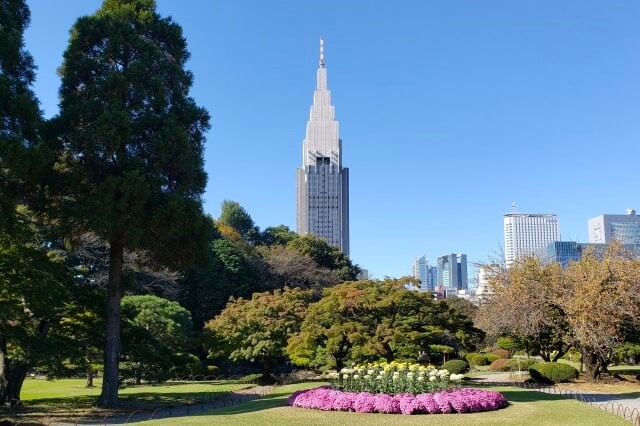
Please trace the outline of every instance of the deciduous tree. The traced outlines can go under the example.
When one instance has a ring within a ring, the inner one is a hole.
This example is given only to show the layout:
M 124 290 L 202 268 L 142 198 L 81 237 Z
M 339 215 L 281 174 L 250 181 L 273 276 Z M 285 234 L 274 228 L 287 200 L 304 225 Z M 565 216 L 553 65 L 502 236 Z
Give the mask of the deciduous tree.
M 261 383 L 273 383 L 271 372 L 273 362 L 284 357 L 287 341 L 299 328 L 306 311 L 310 297 L 310 292 L 295 288 L 294 289 L 276 290 L 272 293 L 254 293 L 251 299 L 232 299 L 224 310 L 212 320 L 207 323 L 205 327 L 210 333 L 209 346 L 210 357 L 226 353 L 232 360 L 259 361 L 262 365 L 262 374 Z

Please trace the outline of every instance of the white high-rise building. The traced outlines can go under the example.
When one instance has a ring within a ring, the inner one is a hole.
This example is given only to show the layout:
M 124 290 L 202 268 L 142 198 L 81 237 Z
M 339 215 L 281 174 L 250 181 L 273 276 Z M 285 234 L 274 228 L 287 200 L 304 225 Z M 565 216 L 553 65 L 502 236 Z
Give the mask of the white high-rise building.
M 339 136 L 339 124 L 335 117 L 335 109 L 331 102 L 331 94 L 327 86 L 327 73 L 324 60 L 324 40 L 320 38 L 320 58 L 314 95 L 302 151 L 302 165 L 297 171 L 297 231 L 299 235 L 312 234 L 322 238 L 329 244 L 337 247 L 345 254 L 349 255 L 349 169 L 342 166 L 342 142 Z
M 558 218 L 556 214 L 530 214 L 516 213 L 514 207 L 514 212 L 504 215 L 504 233 L 505 243 L 504 250 L 506 266 L 509 267 L 518 259 L 528 255 L 534 255 L 540 250 L 546 247 L 548 243 L 559 241 L 560 237 Z
M 618 240 L 621 244 L 629 245 L 640 246 L 640 216 L 636 215 L 635 209 L 628 209 L 626 215 L 619 215 L 603 214 L 588 220 L 588 227 L 589 243 L 601 243 L 606 244 L 610 243 L 614 240 Z
M 426 254 L 425 256 L 415 258 L 413 266 L 413 277 L 421 280 L 420 291 L 434 291 L 436 284 L 436 279 L 437 273 L 435 267 L 430 267 Z

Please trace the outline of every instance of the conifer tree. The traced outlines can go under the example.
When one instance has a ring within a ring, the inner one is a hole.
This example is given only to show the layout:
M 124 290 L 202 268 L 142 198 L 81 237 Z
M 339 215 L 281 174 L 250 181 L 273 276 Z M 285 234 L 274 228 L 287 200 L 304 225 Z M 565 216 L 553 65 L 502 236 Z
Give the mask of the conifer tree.
M 109 270 L 103 387 L 97 405 L 108 407 L 117 406 L 118 375 L 121 350 L 121 299 L 125 291 L 123 277 L 123 250 L 144 249 L 159 264 L 177 268 L 189 262 L 198 243 L 197 235 L 203 222 L 201 195 L 205 189 L 206 175 L 203 166 L 203 149 L 209 116 L 188 94 L 194 76 L 184 68 L 189 56 L 181 28 L 169 18 L 159 16 L 154 0 L 106 0 L 95 14 L 79 18 L 73 26 L 61 69 L 60 115 L 55 119 L 58 181 L 56 207 L 68 235 L 90 230 L 109 243 Z

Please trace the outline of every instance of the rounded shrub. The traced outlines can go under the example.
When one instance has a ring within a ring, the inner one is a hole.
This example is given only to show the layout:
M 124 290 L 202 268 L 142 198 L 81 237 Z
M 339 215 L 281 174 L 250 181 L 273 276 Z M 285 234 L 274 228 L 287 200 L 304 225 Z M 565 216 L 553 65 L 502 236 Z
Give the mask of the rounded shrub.
M 499 356 L 501 358 L 507 359 L 510 357 L 510 353 L 508 350 L 504 349 L 496 349 L 490 352 L 491 355 Z
M 495 361 L 499 359 L 501 359 L 502 358 L 496 355 L 490 354 L 486 354 L 488 355 L 485 355 L 489 364 L 490 364 Z
M 470 364 L 476 366 L 483 366 L 488 364 L 489 363 L 486 355 L 478 354 L 477 355 L 473 357 Z
M 503 358 L 499 358 L 491 363 L 490 366 L 490 370 L 495 371 L 509 371 L 509 367 L 504 364 L 506 364 L 508 360 Z
M 533 359 L 521 358 L 513 358 L 506 361 L 505 366 L 507 369 L 507 371 L 527 371 L 532 366 L 539 362 Z
M 558 383 L 565 382 L 578 377 L 579 373 L 577 369 L 569 365 L 555 362 L 543 362 L 532 365 L 529 369 L 530 377 L 537 382 L 546 383 Z
M 453 374 L 463 374 L 469 370 L 469 364 L 464 360 L 457 359 L 455 360 L 450 360 L 444 363 L 441 368 L 446 370 Z
M 472 352 L 464 355 L 465 360 L 469 363 L 471 364 L 473 358 L 478 355 L 483 355 L 481 354 L 476 352 Z

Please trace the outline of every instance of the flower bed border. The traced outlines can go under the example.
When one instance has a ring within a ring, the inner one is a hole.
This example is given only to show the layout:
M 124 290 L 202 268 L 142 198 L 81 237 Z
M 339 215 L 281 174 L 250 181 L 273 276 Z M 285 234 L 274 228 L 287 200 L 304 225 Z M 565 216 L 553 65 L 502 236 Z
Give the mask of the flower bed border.
M 391 395 L 385 394 L 373 394 L 366 392 L 342 392 L 326 386 L 294 392 L 288 400 L 288 404 L 295 407 L 314 409 L 325 411 L 349 411 L 361 413 L 406 414 L 437 414 L 468 413 L 497 410 L 506 407 L 508 403 L 507 399 L 499 392 L 468 388 L 464 388 L 416 395 L 408 394 Z

